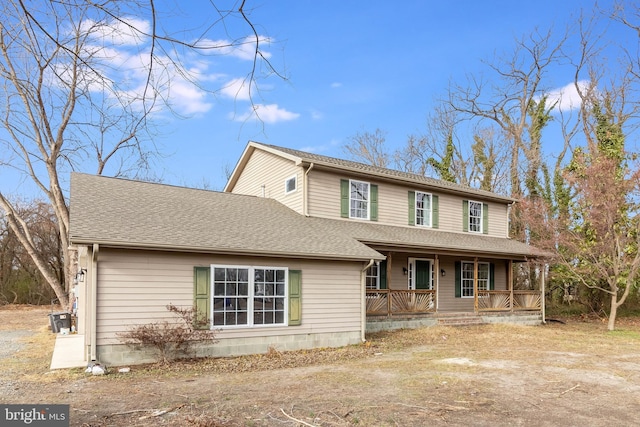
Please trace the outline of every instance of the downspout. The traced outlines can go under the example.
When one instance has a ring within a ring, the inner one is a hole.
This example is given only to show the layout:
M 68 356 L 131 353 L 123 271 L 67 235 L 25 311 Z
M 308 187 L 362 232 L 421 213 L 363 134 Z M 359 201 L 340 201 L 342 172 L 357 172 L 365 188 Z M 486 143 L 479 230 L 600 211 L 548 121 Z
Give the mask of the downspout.
M 314 163 L 310 163 L 309 167 L 306 170 L 304 174 L 303 193 L 303 215 L 308 217 L 309 216 L 308 209 L 308 175 L 310 171 L 314 168 Z
M 366 273 L 365 275 L 366 270 L 370 268 L 374 264 L 375 260 L 371 259 L 366 266 L 362 269 L 361 274 L 361 341 L 364 342 L 366 341 L 365 332 L 366 334 Z
M 546 265 L 545 263 L 541 263 L 541 298 L 542 323 L 542 324 L 546 324 L 546 310 L 545 298 L 546 276 Z
M 97 327 L 97 274 L 98 262 L 99 244 L 93 244 L 92 261 L 90 278 L 91 294 L 90 331 L 90 361 L 96 361 L 97 352 L 96 349 L 97 337 L 96 339 Z

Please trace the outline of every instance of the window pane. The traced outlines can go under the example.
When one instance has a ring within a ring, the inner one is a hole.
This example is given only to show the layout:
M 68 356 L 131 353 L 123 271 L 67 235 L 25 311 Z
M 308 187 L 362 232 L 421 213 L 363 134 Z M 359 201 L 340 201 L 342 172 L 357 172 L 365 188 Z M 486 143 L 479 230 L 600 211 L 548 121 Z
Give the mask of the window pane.
M 351 181 L 350 194 L 350 217 L 368 219 L 368 214 L 369 188 L 369 184 L 365 182 Z

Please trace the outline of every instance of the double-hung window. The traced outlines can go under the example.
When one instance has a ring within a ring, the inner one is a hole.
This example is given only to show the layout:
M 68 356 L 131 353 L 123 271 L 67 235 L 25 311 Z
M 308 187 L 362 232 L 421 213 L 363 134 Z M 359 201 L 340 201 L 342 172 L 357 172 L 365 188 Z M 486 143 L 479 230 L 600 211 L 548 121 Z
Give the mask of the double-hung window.
M 370 186 L 368 182 L 350 180 L 350 191 L 349 200 L 350 212 L 349 214 L 350 218 L 369 219 L 370 205 Z
M 366 289 L 371 290 L 375 290 L 380 289 L 380 266 L 378 263 L 374 263 L 365 271 L 365 277 Z
M 474 297 L 474 262 L 461 262 L 461 295 L 463 298 L 468 297 Z M 479 262 L 478 265 L 478 290 L 490 290 L 490 263 Z
M 415 225 L 420 226 L 431 227 L 432 223 L 432 194 L 426 193 L 415 191 Z
M 468 204 L 468 228 L 469 232 L 482 233 L 483 231 L 483 204 L 479 202 L 469 201 Z
M 211 303 L 212 323 L 214 327 L 239 326 L 277 325 L 286 325 L 287 268 L 273 267 L 234 266 L 212 265 L 212 298 Z

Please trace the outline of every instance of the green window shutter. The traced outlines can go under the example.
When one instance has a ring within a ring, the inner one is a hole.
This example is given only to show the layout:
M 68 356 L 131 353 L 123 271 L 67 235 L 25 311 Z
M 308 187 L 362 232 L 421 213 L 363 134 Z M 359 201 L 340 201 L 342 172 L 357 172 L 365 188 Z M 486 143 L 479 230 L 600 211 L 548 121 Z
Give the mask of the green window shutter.
M 488 234 L 489 227 L 488 216 L 488 204 L 484 203 L 483 204 L 483 234 Z
M 409 191 L 408 194 L 408 225 L 412 225 L 411 226 L 415 225 L 415 191 Z
M 495 265 L 494 263 L 490 263 L 489 268 L 489 290 L 494 290 L 495 288 Z
M 457 261 L 459 262 L 455 262 L 455 297 L 457 298 L 461 298 L 461 277 L 462 275 L 461 262 Z
M 468 200 L 463 200 L 463 230 L 464 232 L 468 232 L 469 222 L 469 204 Z
M 210 305 L 210 291 L 211 287 L 210 282 L 211 267 L 194 267 L 194 307 L 196 310 L 200 319 L 206 319 L 208 322 L 198 323 L 196 326 L 197 329 L 209 329 L 209 325 L 211 320 Z
M 341 202 L 341 217 L 345 218 L 349 218 L 349 194 L 350 196 L 349 180 L 343 179 L 340 180 Z
M 379 266 L 380 282 L 380 289 L 387 289 L 387 262 L 388 261 L 385 260 L 381 261 Z
M 301 325 L 302 308 L 301 303 L 301 278 L 302 272 L 299 270 L 289 270 L 289 317 L 288 326 L 296 326 Z
M 375 221 L 379 220 L 378 219 L 378 186 L 376 185 L 371 184 L 370 187 L 370 220 Z
M 439 228 L 439 199 L 437 195 L 432 195 L 432 228 Z

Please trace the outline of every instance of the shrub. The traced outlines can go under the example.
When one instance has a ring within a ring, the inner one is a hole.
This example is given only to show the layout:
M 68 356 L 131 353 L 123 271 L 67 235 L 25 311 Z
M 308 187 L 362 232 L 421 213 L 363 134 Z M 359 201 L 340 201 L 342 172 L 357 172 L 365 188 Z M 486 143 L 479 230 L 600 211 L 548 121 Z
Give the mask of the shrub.
M 215 331 L 207 329 L 198 329 L 203 325 L 208 325 L 208 320 L 202 317 L 195 308 L 181 308 L 169 303 L 166 307 L 168 311 L 177 316 L 176 320 L 171 322 L 167 320 L 136 326 L 126 332 L 117 334 L 125 344 L 134 346 L 141 345 L 148 346 L 156 350 L 161 363 L 166 363 L 180 356 L 188 356 L 194 344 L 206 341 L 216 344 Z

